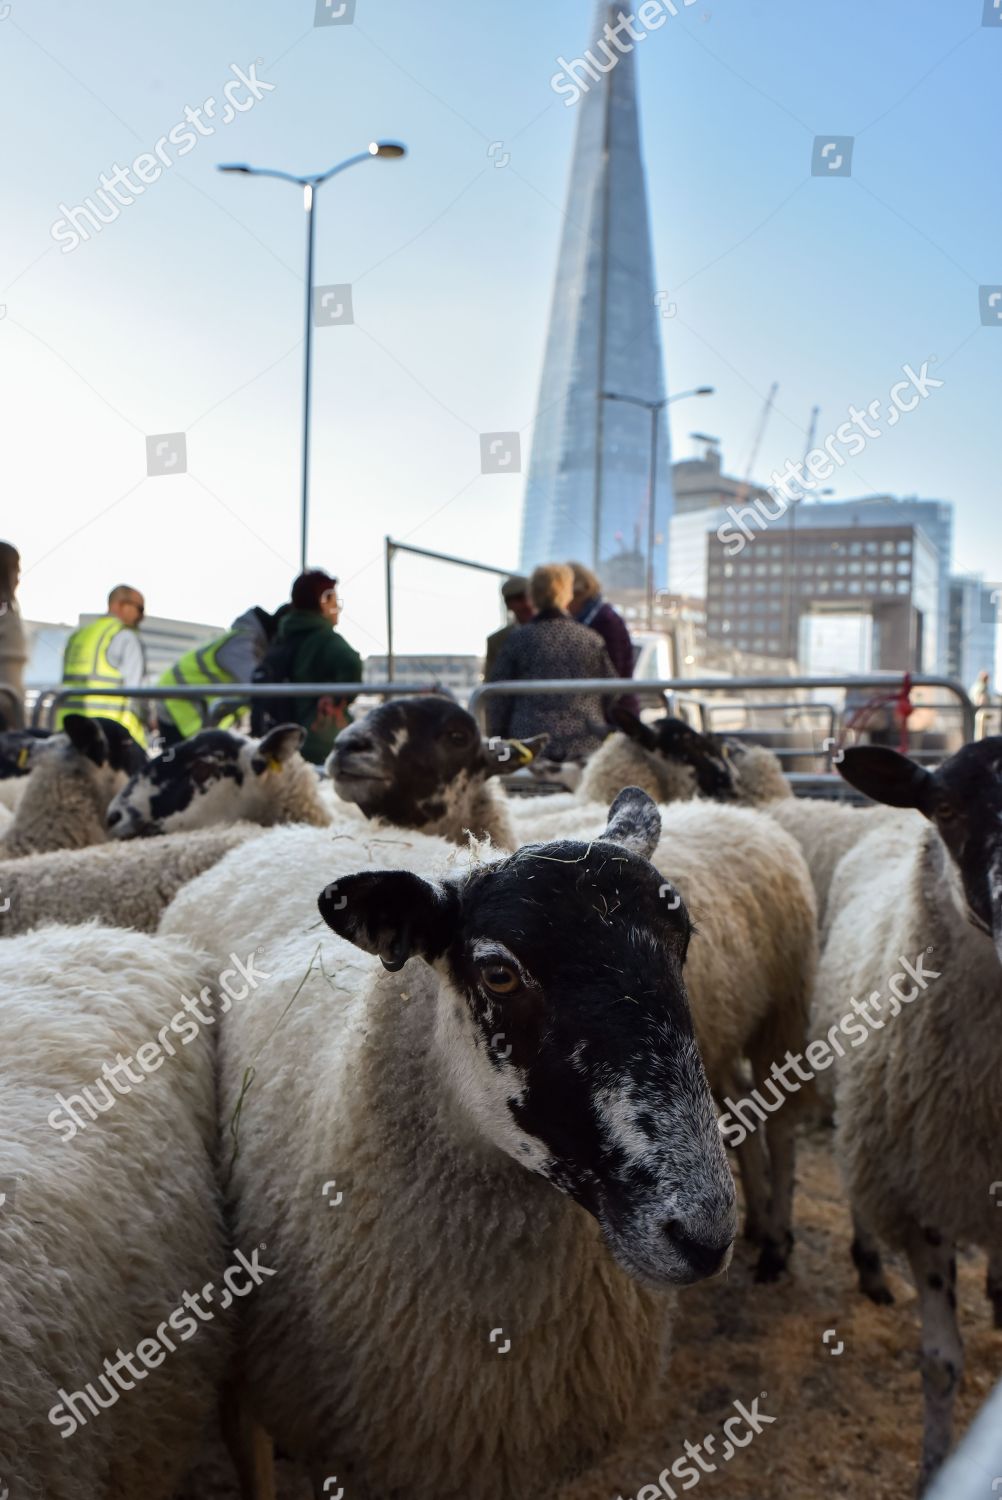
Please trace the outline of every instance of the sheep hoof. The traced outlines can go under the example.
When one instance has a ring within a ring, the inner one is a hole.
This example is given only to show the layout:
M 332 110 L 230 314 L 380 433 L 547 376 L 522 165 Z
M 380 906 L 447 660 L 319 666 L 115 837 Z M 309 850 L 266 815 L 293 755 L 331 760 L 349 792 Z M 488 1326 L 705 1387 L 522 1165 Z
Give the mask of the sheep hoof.
M 774 1283 L 786 1271 L 791 1250 L 793 1246 L 793 1234 L 787 1234 L 782 1243 L 768 1238 L 764 1241 L 756 1268 L 754 1279 L 756 1283 Z

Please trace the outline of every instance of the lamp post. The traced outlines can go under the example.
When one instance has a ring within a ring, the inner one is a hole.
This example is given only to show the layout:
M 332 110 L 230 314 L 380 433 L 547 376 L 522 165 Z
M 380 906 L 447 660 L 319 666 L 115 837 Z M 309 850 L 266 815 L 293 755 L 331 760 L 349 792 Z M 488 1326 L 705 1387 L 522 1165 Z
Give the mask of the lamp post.
M 406 147 L 396 141 L 371 142 L 368 148 L 321 173 L 302 176 L 274 169 L 259 168 L 239 163 L 219 164 L 217 169 L 223 172 L 276 178 L 294 183 L 303 189 L 307 221 L 303 412 L 300 559 L 300 570 L 305 572 L 307 544 L 311 404 L 312 329 L 313 325 L 313 275 L 315 236 L 314 214 L 316 190 L 333 177 L 354 166 L 371 159 L 398 159 L 406 156 Z
M 646 583 L 648 629 L 653 631 L 655 590 L 654 583 L 655 513 L 657 464 L 658 419 L 661 412 L 674 402 L 689 397 L 703 397 L 715 394 L 715 387 L 704 386 L 653 401 L 608 391 L 602 393 L 605 399 L 627 403 L 647 410 L 651 416 L 651 440 L 648 491 L 648 535 Z

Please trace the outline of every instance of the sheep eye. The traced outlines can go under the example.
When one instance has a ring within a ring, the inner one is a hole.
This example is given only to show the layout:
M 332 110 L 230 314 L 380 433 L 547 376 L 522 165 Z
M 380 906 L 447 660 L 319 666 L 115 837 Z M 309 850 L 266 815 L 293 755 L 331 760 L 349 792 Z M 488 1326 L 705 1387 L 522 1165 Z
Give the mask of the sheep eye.
M 483 967 L 481 971 L 481 977 L 486 988 L 495 994 L 510 994 L 520 987 L 521 982 L 519 974 L 512 966 L 498 963 L 492 963 Z

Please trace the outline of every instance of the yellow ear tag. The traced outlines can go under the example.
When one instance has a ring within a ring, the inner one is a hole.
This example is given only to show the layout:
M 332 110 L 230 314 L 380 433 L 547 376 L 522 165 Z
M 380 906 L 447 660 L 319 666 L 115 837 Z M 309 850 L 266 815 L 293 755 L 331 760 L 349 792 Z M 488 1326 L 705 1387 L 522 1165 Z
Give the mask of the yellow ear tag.
M 534 758 L 534 752 L 522 742 L 513 740 L 511 744 L 513 748 L 517 753 L 520 765 L 523 766 L 530 764 Z
M 30 752 L 28 746 L 23 746 L 18 753 L 17 763 L 18 769 L 24 769 L 28 762 Z
M 280 773 L 283 769 L 283 762 L 275 757 L 271 757 L 268 759 L 267 766 L 268 770 Z

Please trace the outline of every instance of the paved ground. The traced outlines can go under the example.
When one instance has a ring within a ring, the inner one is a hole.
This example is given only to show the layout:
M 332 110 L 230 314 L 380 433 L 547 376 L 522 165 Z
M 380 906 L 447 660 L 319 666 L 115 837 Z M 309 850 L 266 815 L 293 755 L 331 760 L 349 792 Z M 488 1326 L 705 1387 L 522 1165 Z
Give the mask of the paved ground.
M 684 1456 L 686 1439 L 694 1444 L 713 1432 L 718 1450 L 723 1448 L 722 1426 L 739 1400 L 776 1419 L 717 1472 L 704 1474 L 698 1485 L 701 1500 L 858 1500 L 907 1500 L 914 1488 L 921 1437 L 921 1401 L 915 1297 L 902 1265 L 891 1264 L 891 1283 L 898 1302 L 892 1307 L 878 1309 L 857 1294 L 848 1254 L 849 1222 L 827 1130 L 817 1130 L 803 1139 L 798 1163 L 797 1242 L 792 1273 L 776 1286 L 756 1286 L 752 1278 L 754 1253 L 742 1244 L 725 1279 L 694 1288 L 680 1298 L 675 1349 L 663 1402 L 665 1420 L 658 1433 L 562 1490 L 559 1500 L 633 1500 L 644 1485 L 656 1485 L 659 1473 Z M 958 1430 L 964 1430 L 1002 1372 L 1002 1332 L 994 1332 L 984 1289 L 985 1257 L 967 1253 L 959 1261 L 959 1309 L 967 1350 L 967 1376 L 959 1404 Z M 238 1500 L 220 1459 L 195 1478 L 182 1500 Z M 287 1468 L 282 1477 L 281 1500 L 309 1500 L 309 1489 Z M 674 1482 L 682 1495 L 684 1474 Z M 836 1330 L 825 1346 L 824 1332 Z

